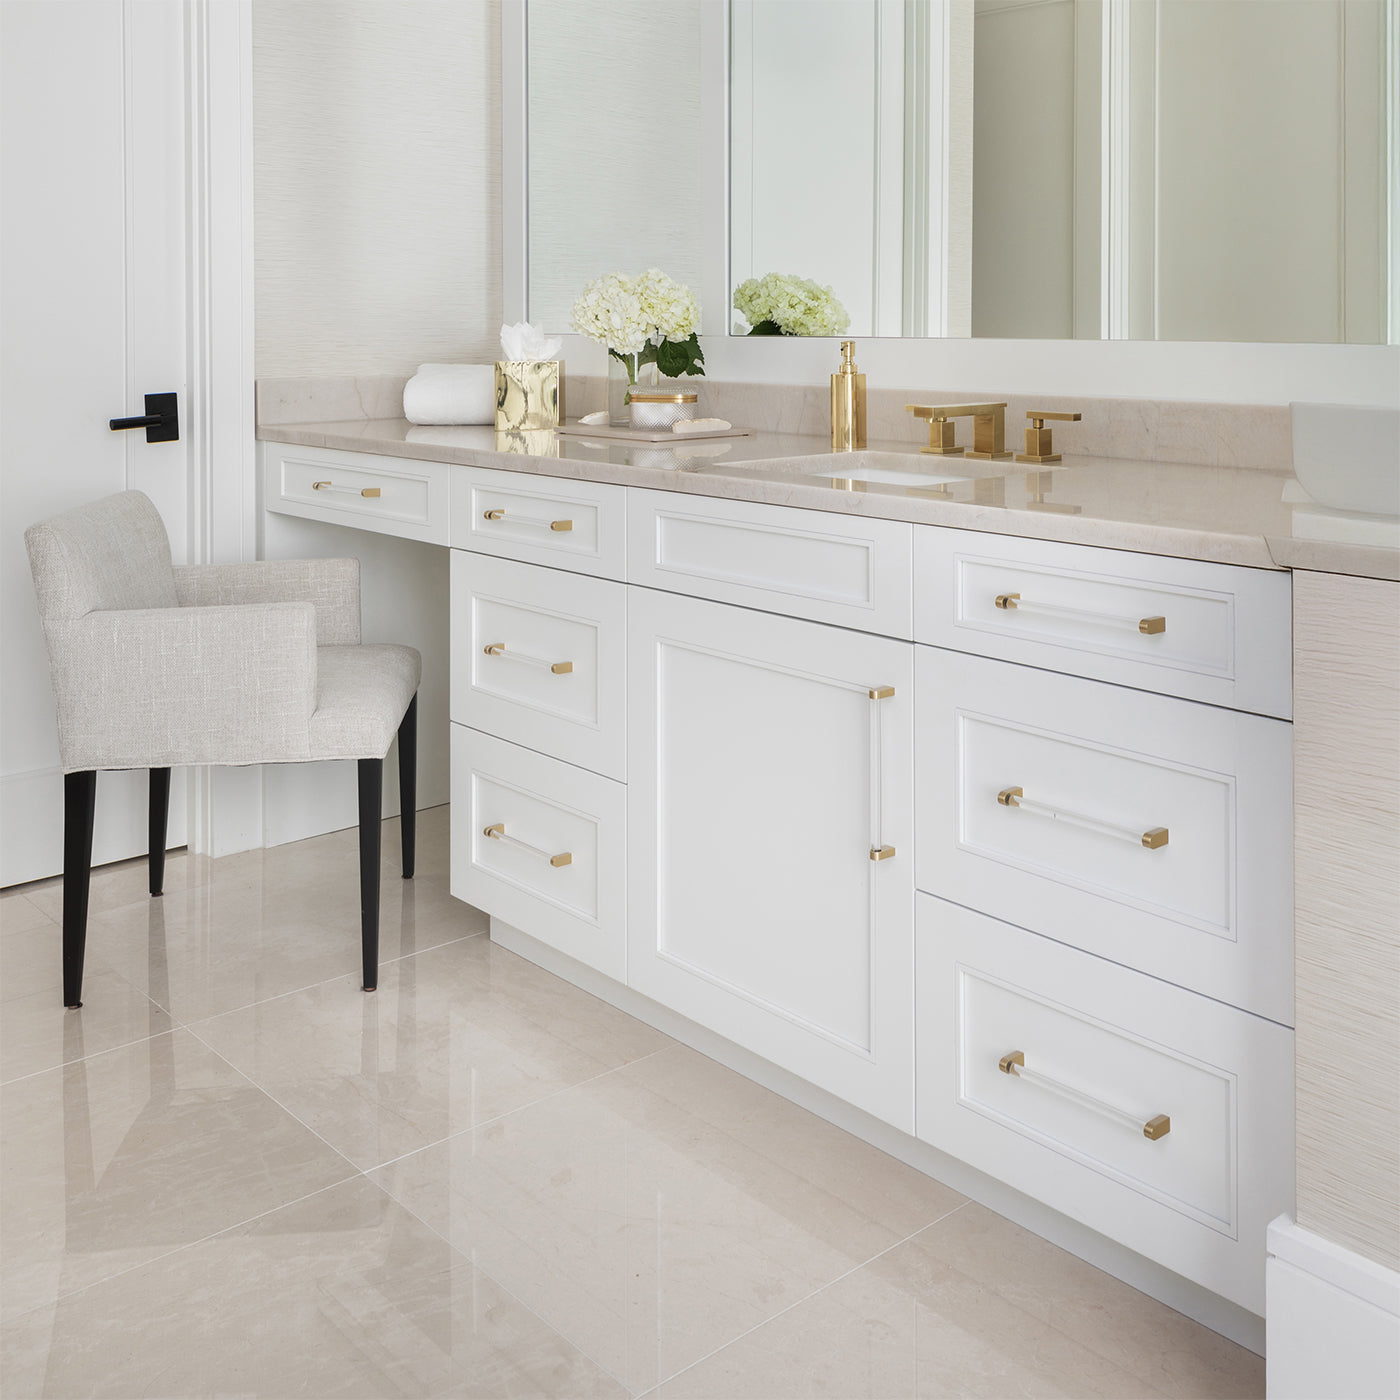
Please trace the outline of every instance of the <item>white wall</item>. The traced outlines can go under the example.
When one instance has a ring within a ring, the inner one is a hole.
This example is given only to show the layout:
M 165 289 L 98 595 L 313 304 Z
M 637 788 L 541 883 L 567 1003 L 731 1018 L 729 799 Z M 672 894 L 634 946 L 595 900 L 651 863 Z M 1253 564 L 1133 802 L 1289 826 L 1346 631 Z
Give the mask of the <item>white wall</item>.
M 254 51 L 256 355 L 258 376 L 413 372 L 419 362 L 494 360 L 501 318 L 499 0 L 254 0 Z
M 256 373 L 261 377 L 412 373 L 420 361 L 494 361 L 501 314 L 500 3 L 488 0 L 255 0 L 253 13 L 256 335 Z M 264 519 L 261 555 L 268 558 L 354 556 L 361 560 L 363 638 L 415 645 L 424 655 L 424 677 L 419 696 L 419 806 L 448 800 L 447 550 L 277 515 Z M 274 844 L 356 824 L 355 764 L 275 766 L 264 769 L 262 818 L 244 829 L 243 842 Z M 385 811 L 398 810 L 393 752 L 386 770 Z

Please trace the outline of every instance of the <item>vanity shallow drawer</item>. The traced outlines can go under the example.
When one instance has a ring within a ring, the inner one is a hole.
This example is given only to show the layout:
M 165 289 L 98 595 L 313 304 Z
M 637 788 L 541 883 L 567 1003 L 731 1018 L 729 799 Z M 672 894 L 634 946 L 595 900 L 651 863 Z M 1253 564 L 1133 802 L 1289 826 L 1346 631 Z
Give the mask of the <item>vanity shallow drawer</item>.
M 450 707 L 452 719 L 617 779 L 625 778 L 626 596 L 621 584 L 453 550 L 451 560 L 451 644 Z
M 628 582 L 904 639 L 911 635 L 910 579 L 912 526 L 907 523 L 828 514 L 734 500 L 709 499 L 668 492 L 633 490 L 628 512 Z
M 1257 1313 L 1263 1310 L 1264 1234 L 1268 1221 L 1292 1203 L 1292 1033 L 1285 1028 L 923 894 L 918 900 L 918 1136 Z
M 1280 721 L 928 647 L 916 647 L 917 884 L 919 888 L 1287 1024 L 1292 1024 L 1291 725 Z
M 624 525 L 626 514 L 626 489 L 619 486 L 470 467 L 452 468 L 452 543 L 454 547 L 619 580 L 624 576 Z
M 1288 573 L 932 527 L 918 527 L 915 538 L 914 635 L 920 641 L 1283 718 L 1291 717 L 1291 583 Z
M 438 544 L 447 544 L 450 503 L 449 465 L 341 451 L 264 443 L 263 447 L 265 504 L 268 510 Z
M 454 723 L 451 738 L 451 894 L 620 981 L 625 981 L 625 788 L 620 784 Z

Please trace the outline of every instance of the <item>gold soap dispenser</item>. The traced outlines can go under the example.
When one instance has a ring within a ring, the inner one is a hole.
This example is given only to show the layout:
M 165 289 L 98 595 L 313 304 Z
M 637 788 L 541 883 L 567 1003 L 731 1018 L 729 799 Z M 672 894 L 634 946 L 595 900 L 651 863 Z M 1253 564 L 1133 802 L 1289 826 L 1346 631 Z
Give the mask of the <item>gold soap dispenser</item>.
M 866 445 L 866 376 L 858 372 L 854 359 L 854 341 L 843 341 L 841 346 L 843 359 L 839 371 L 831 375 L 831 442 L 833 451 L 848 451 L 864 449 Z

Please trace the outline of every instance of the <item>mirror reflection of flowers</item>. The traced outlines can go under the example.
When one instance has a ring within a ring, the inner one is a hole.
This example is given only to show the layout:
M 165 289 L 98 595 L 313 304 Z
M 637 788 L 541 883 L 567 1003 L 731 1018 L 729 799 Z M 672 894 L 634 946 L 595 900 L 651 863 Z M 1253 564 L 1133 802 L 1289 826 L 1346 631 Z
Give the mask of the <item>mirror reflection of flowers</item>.
M 654 267 L 634 277 L 612 272 L 590 282 L 572 308 L 572 329 L 608 347 L 608 354 L 626 366 L 629 383 L 636 384 L 638 368 L 653 362 L 667 379 L 682 375 L 704 375 L 703 357 L 696 332 L 698 305 L 692 291 Z
M 760 278 L 750 278 L 739 285 L 734 294 L 733 306 L 749 322 L 748 335 L 831 336 L 846 332 L 850 323 L 850 317 L 830 286 L 823 287 L 814 281 L 790 274 L 770 273 Z

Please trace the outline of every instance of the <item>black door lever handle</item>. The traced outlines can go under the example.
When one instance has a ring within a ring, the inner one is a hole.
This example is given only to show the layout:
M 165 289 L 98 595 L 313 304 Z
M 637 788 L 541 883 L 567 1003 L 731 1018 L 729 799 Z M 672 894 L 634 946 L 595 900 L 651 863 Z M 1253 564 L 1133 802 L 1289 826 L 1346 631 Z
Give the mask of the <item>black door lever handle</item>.
M 146 439 L 148 443 L 179 441 L 178 406 L 178 397 L 175 392 L 149 394 L 144 395 L 146 414 L 139 416 L 109 419 L 109 428 L 114 431 L 142 428 L 146 428 Z

